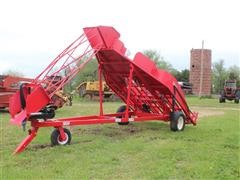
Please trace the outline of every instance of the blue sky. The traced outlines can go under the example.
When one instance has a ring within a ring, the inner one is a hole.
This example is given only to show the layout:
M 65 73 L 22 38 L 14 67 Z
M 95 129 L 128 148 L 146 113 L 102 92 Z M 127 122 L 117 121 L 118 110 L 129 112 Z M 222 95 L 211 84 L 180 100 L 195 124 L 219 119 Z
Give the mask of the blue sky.
M 212 61 L 215 62 L 224 58 L 226 67 L 233 65 L 240 65 L 240 26 L 238 22 L 240 17 L 239 4 L 238 0 L 221 0 L 217 1 L 199 0 L 170 0 L 166 1 L 158 0 L 118 1 L 106 0 L 90 0 L 86 1 L 72 0 L 50 0 L 35 1 L 27 0 L 9 0 L 1 2 L 0 11 L 1 22 L 0 25 L 0 74 L 10 69 L 22 72 L 25 76 L 34 77 L 45 67 L 70 43 L 82 33 L 82 28 L 88 26 L 106 25 L 115 27 L 121 33 L 121 39 L 132 54 L 145 49 L 154 49 L 160 52 L 163 57 L 179 70 L 184 69 L 189 67 L 189 62 L 190 50 L 193 48 L 201 48 L 201 41 L 205 40 L 205 47 L 212 50 Z

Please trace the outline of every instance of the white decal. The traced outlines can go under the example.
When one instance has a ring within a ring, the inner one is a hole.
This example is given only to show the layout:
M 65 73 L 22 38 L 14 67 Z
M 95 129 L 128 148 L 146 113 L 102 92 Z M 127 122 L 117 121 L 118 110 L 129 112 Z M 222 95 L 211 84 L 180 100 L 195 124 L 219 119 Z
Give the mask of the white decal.
M 71 124 L 70 123 L 69 121 L 64 121 L 63 124 L 63 126 L 67 126 Z

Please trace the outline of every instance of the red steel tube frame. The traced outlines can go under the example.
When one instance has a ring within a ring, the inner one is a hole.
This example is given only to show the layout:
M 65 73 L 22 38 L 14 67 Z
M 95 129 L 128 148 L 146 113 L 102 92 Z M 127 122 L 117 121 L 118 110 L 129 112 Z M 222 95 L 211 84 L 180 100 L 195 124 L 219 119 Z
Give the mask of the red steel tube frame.
M 105 114 L 102 116 L 85 116 L 69 118 L 63 118 L 52 120 L 42 121 L 36 120 L 32 120 L 31 123 L 32 128 L 33 129 L 29 130 L 29 134 L 19 145 L 14 152 L 14 154 L 19 153 L 25 150 L 25 149 L 36 136 L 39 129 L 39 128 L 46 127 L 53 127 L 57 128 L 60 132 L 60 138 L 64 141 L 66 137 L 65 134 L 63 130 L 63 126 L 87 125 L 94 124 L 100 124 L 111 123 L 122 122 L 126 121 L 126 119 L 127 118 L 115 118 L 118 116 L 126 113 L 115 113 L 113 114 Z M 141 113 L 137 116 L 133 112 L 129 112 L 128 117 L 131 113 L 132 118 L 128 119 L 127 120 L 128 121 L 150 121 L 155 120 L 168 121 L 169 119 L 169 115 L 165 115 Z
M 174 87 L 175 78 L 161 70 L 157 70 L 155 66 L 153 66 L 150 60 L 140 53 L 136 55 L 133 61 L 124 56 L 126 49 L 121 41 L 117 38 L 121 35 L 113 29 L 108 27 L 99 27 L 95 28 L 84 28 L 85 34 L 92 47 L 89 50 L 90 44 L 79 58 L 72 56 L 78 46 L 86 41 L 82 35 L 75 41 L 56 58 L 35 80 L 36 84 L 47 81 L 50 71 L 63 56 L 68 55 L 67 59 L 63 63 L 59 70 L 53 73 L 54 76 L 62 70 L 67 70 L 68 66 L 81 60 L 80 59 L 91 51 L 90 57 L 87 56 L 87 60 L 78 66 L 71 69 L 71 74 L 62 79 L 60 84 L 54 84 L 52 78 L 47 95 L 50 97 L 73 77 L 95 54 L 99 64 L 98 70 L 99 86 L 99 101 L 100 105 L 99 110 L 99 115 L 64 118 L 43 120 L 37 119 L 31 119 L 31 114 L 38 111 L 35 106 L 43 106 L 44 104 L 49 98 L 45 98 L 45 101 L 40 104 L 36 104 L 32 107 L 30 102 L 34 98 L 34 92 L 28 96 L 32 98 L 25 98 L 29 101 L 30 107 L 23 110 L 18 114 L 16 119 L 21 121 L 26 118 L 20 117 L 21 113 L 31 121 L 32 128 L 29 132 L 29 134 L 20 144 L 16 149 L 14 153 L 19 153 L 23 151 L 34 138 L 37 134 L 38 129 L 42 127 L 53 127 L 58 129 L 60 134 L 60 140 L 65 140 L 66 136 L 63 128 L 64 126 L 87 125 L 94 124 L 113 123 L 135 121 L 142 121 L 155 120 L 170 121 L 170 113 L 181 109 L 186 115 L 187 119 L 186 123 L 191 123 L 196 126 L 197 114 L 190 111 L 181 92 L 177 91 L 179 87 Z M 103 109 L 103 86 L 102 81 L 103 75 L 109 87 L 126 103 L 126 111 L 121 113 L 104 114 Z M 145 105 L 151 107 L 150 111 L 146 111 L 140 106 Z M 41 89 L 35 90 L 44 97 L 45 93 L 41 94 Z M 15 118 L 16 113 L 14 107 L 12 115 Z M 121 82 L 118 82 L 115 77 L 121 77 Z M 122 68 L 120 72 L 118 68 L 118 63 Z M 72 59 L 71 63 L 67 63 L 70 57 Z M 137 96 L 141 96 L 140 101 L 138 101 Z M 40 82 L 39 79 L 43 76 L 44 77 Z M 30 109 L 28 113 L 26 113 L 26 109 Z M 117 82 L 120 86 L 115 86 Z M 105 34 L 109 34 L 105 38 Z M 49 89 L 53 87 L 53 91 Z M 123 81 L 124 86 L 121 85 Z M 19 104 L 16 108 L 19 108 Z M 115 78 L 110 78 L 114 76 Z
M 54 127 L 58 129 L 60 133 L 60 139 L 65 141 L 66 137 L 66 136 L 63 129 L 63 126 L 87 125 L 93 124 L 116 123 L 118 122 L 137 121 L 158 120 L 167 121 L 169 120 L 169 115 L 152 114 L 139 112 L 133 112 L 129 110 L 129 107 L 131 91 L 132 82 L 133 70 L 134 67 L 131 65 L 129 72 L 128 83 L 128 93 L 127 98 L 126 111 L 122 113 L 104 114 L 103 113 L 103 105 L 102 82 L 102 68 L 100 63 L 98 70 L 98 72 L 100 87 L 99 85 L 100 103 L 100 107 L 99 116 L 85 116 L 66 118 L 62 118 L 49 120 L 45 121 L 41 121 L 37 119 L 35 120 L 31 120 L 31 124 L 32 128 L 33 129 L 29 130 L 29 134 L 18 146 L 14 152 L 14 154 L 19 153 L 25 150 L 25 149 L 36 136 L 37 134 L 38 129 L 42 127 Z M 121 117 L 121 115 L 124 115 L 123 118 L 115 118 L 117 117 Z

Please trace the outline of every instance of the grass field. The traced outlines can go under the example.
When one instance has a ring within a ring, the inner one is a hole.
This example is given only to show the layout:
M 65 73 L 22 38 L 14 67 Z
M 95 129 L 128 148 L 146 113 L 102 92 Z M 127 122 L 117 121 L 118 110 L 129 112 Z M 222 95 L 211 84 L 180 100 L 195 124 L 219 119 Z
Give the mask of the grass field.
M 24 152 L 18 155 L 12 155 L 13 151 L 20 142 L 27 134 L 17 127 L 9 124 L 9 114 L 1 112 L 0 117 L 1 125 L 0 154 L 1 162 L 0 166 L 1 172 L 1 179 L 113 179 L 239 179 L 240 155 L 239 147 L 240 145 L 240 106 L 232 102 L 228 102 L 224 104 L 219 104 L 217 99 L 201 99 L 190 97 L 188 100 L 190 107 L 195 110 L 199 111 L 200 115 L 199 121 L 197 126 L 188 125 L 183 132 L 170 132 L 168 123 L 153 121 L 149 122 L 133 123 L 128 126 L 119 126 L 115 124 L 70 127 L 72 134 L 72 144 L 67 146 L 50 147 L 50 140 L 51 128 L 46 128 L 40 129 L 37 136 Z M 57 111 L 57 116 L 62 117 L 93 114 L 98 113 L 98 102 L 80 102 L 76 99 L 72 107 L 65 107 Z M 119 102 L 106 102 L 104 105 L 105 112 L 115 112 L 121 103 Z

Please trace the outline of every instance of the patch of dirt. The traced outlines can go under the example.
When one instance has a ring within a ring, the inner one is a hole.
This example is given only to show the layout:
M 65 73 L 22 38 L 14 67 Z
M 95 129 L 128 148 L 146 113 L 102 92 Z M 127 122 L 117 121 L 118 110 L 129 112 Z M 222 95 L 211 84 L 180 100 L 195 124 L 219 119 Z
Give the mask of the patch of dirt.
M 44 144 L 40 145 L 34 145 L 28 148 L 35 151 L 39 149 L 43 149 L 53 147 L 49 144 Z
M 103 135 L 107 137 L 120 137 L 125 136 L 131 134 L 137 134 L 137 133 L 142 131 L 142 128 L 135 126 L 132 124 L 130 124 L 126 126 L 120 126 L 116 124 L 117 125 L 107 126 L 105 128 L 103 127 L 82 128 L 74 128 L 72 129 L 72 133 L 76 135 L 80 135 L 80 136 L 84 134 L 85 136 L 86 134 L 93 135 Z
M 223 146 L 224 148 L 233 149 L 239 149 L 239 146 L 235 145 L 227 144 Z
M 224 113 L 221 109 L 213 108 L 206 107 L 208 108 L 200 107 L 193 107 L 190 109 L 194 112 L 198 112 L 199 114 L 200 119 L 202 117 L 214 116 L 219 115 L 224 115 L 225 111 Z
M 147 142 L 151 141 L 160 140 L 164 140 L 168 138 L 165 137 L 149 137 L 149 140 L 148 138 Z
M 133 125 L 134 124 L 128 124 L 130 125 L 122 126 L 118 126 L 118 125 L 116 126 L 108 127 L 108 130 L 103 133 L 105 136 L 112 137 L 125 137 L 129 135 L 137 134 L 138 132 L 142 131 L 142 129 Z
M 132 124 L 131 124 L 127 125 L 127 126 L 122 128 L 121 130 L 122 130 L 127 133 L 130 134 L 141 132 L 143 129 L 135 126 Z
M 86 134 L 90 134 L 97 135 L 102 133 L 102 129 L 100 128 L 91 128 L 87 129 L 81 128 L 72 128 L 72 133 L 78 135 Z

